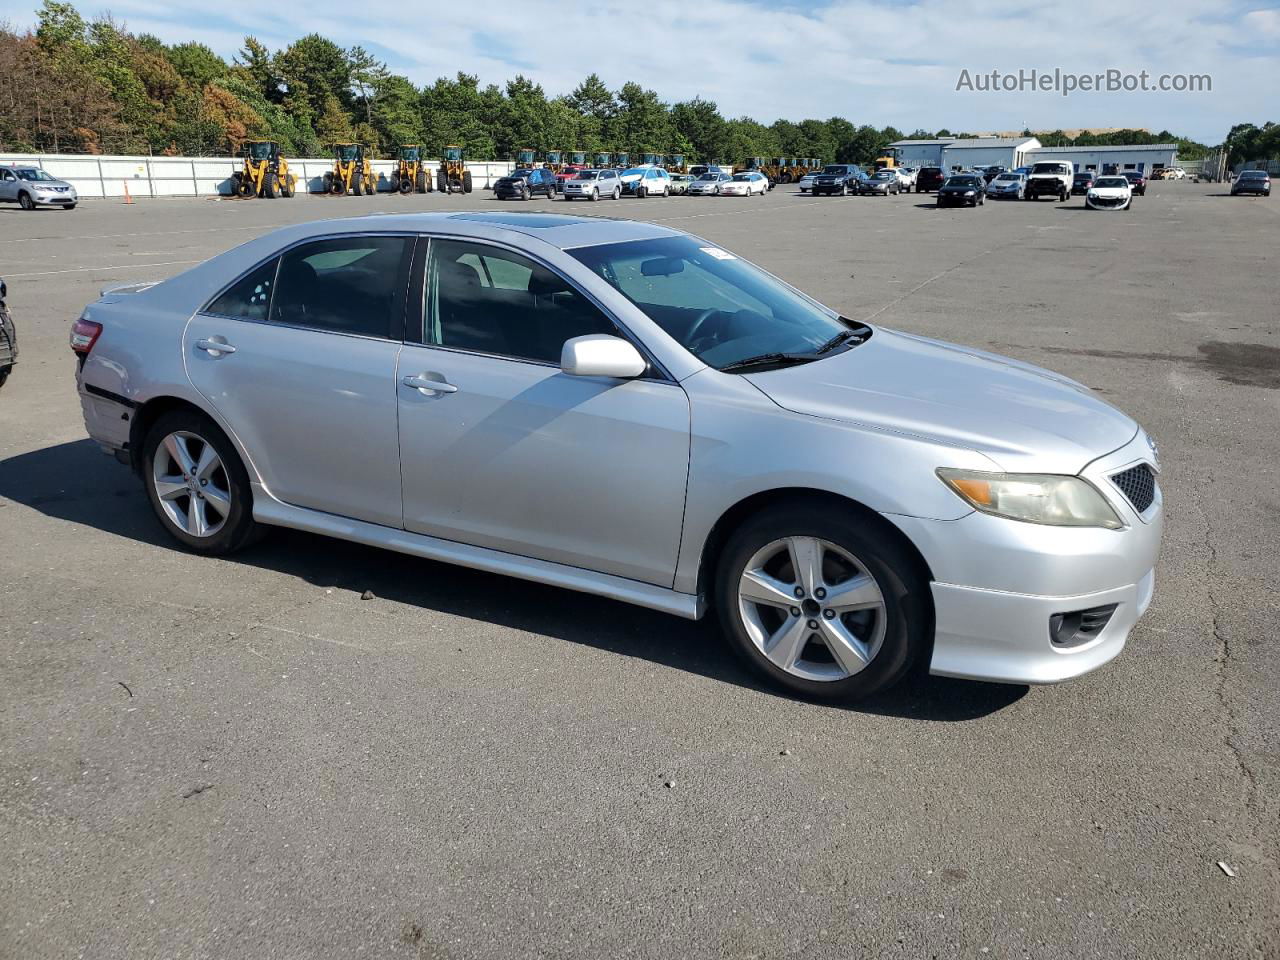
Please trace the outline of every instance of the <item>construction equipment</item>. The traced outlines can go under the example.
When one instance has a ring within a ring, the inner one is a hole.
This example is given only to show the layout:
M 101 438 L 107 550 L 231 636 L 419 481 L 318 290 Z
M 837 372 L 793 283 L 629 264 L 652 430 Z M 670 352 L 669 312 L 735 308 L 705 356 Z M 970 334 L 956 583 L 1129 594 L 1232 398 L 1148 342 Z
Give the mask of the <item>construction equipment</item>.
M 874 164 L 876 170 L 888 169 L 891 170 L 896 169 L 898 164 L 896 155 L 892 150 L 885 155 L 875 159 Z
M 534 150 L 527 148 L 522 148 L 517 151 L 515 166 L 516 169 L 532 169 L 536 164 L 536 154 Z
M 336 195 L 351 194 L 357 196 L 366 194 L 373 195 L 376 191 L 376 179 L 365 147 L 357 143 L 337 143 L 333 145 L 334 157 L 334 170 L 324 173 L 324 192 Z
M 597 168 L 608 168 L 613 166 L 613 157 L 611 153 L 605 152 L 599 152 L 595 154 L 595 164 Z
M 233 174 L 233 193 L 237 196 L 247 198 L 251 197 L 274 198 L 278 196 L 293 197 L 296 186 L 296 177 L 289 172 L 287 159 L 280 153 L 279 144 L 274 141 L 246 141 L 243 147 L 243 168 Z
M 546 151 L 544 166 L 555 173 L 559 173 L 564 167 L 564 151 Z
M 671 155 L 666 158 L 666 168 L 669 173 L 676 173 L 683 174 L 687 173 L 686 162 L 685 156 L 680 154 Z
M 397 167 L 391 178 L 392 189 L 397 190 L 402 194 L 430 192 L 433 188 L 432 179 L 428 174 L 422 159 L 422 147 L 418 145 L 400 145 L 397 150 Z
M 630 167 L 630 156 L 628 152 L 619 152 L 614 155 L 615 166 L 620 169 L 625 169 Z
M 437 174 L 437 187 L 441 192 L 450 193 L 454 192 L 471 193 L 473 188 L 472 173 L 466 169 L 462 146 L 451 145 L 444 148 L 444 156 Z
M 582 167 L 587 166 L 587 154 L 582 151 L 569 151 L 567 164 Z
M 650 166 L 662 166 L 663 156 L 655 153 L 647 152 L 643 154 L 643 165 Z

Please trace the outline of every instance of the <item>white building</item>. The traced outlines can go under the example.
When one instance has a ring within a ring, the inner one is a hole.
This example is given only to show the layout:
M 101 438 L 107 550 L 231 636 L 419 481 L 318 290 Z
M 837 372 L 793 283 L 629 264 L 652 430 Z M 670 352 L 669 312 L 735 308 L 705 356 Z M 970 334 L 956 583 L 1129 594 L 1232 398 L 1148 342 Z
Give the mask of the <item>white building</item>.
M 1063 161 L 1071 163 L 1077 172 L 1113 173 L 1131 169 L 1147 175 L 1154 169 L 1176 166 L 1177 144 L 1155 144 L 1151 145 L 1057 147 L 1041 147 L 1027 162 L 1044 161 Z
M 900 140 L 891 144 L 901 164 L 911 166 L 940 166 L 946 171 L 954 169 L 970 169 L 977 166 L 1001 165 L 1011 169 L 1024 165 L 1033 151 L 1040 148 L 1040 142 L 1033 137 L 1023 138 L 978 137 L 965 139 L 941 138 L 926 140 Z

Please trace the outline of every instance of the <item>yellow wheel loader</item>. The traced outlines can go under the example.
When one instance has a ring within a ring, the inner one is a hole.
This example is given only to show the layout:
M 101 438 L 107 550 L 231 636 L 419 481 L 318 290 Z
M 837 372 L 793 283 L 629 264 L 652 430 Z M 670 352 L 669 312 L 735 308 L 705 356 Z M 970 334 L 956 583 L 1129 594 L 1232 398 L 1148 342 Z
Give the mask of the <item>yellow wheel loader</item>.
M 533 169 L 536 165 L 536 154 L 534 150 L 527 148 L 522 148 L 517 151 L 515 165 L 515 169 Z
M 236 196 L 245 198 L 256 197 L 269 198 L 294 196 L 297 178 L 289 172 L 287 159 L 280 153 L 279 144 L 273 141 L 247 141 L 243 148 L 243 168 L 233 174 L 233 191 Z
M 473 188 L 472 175 L 470 171 L 466 169 L 462 147 L 453 145 L 444 147 L 444 155 L 437 173 L 437 187 L 441 192 L 448 193 L 456 192 L 471 193 Z
M 666 158 L 666 168 L 669 173 L 676 174 L 687 174 L 686 159 L 684 155 L 680 154 L 671 155 Z
M 397 165 L 391 179 L 392 189 L 402 194 L 431 192 L 434 186 L 422 158 L 422 147 L 418 145 L 400 145 L 397 150 Z
M 350 194 L 358 196 L 365 194 L 372 195 L 376 192 L 376 180 L 365 146 L 355 143 L 339 143 L 334 145 L 334 170 L 325 173 L 324 180 L 325 192 L 340 195 Z

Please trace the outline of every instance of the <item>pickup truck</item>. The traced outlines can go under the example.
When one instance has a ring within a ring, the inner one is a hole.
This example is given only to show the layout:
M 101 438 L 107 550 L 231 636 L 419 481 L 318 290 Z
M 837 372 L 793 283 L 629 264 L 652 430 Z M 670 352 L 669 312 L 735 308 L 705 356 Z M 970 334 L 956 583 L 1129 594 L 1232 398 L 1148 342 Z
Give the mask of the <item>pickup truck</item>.
M 1028 176 L 1024 195 L 1027 200 L 1036 200 L 1045 195 L 1056 196 L 1060 202 L 1066 202 L 1071 194 L 1074 178 L 1073 165 L 1067 162 L 1043 161 L 1034 164 Z

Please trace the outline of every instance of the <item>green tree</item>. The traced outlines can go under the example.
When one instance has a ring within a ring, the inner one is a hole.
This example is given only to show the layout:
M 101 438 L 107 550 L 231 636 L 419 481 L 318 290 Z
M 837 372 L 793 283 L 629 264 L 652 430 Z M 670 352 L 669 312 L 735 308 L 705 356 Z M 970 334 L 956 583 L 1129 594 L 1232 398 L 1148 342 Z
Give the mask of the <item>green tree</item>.
M 275 66 L 287 90 L 305 100 L 311 116 L 320 117 L 324 115 L 330 97 L 334 98 L 342 109 L 349 111 L 352 105 L 351 66 L 346 52 L 332 41 L 313 33 L 294 42 L 275 58 Z M 295 100 L 294 109 L 300 106 Z
M 351 142 L 355 135 L 349 114 L 345 111 L 335 95 L 331 93 L 324 98 L 315 128 L 321 143 L 326 146 L 338 142 Z
M 729 146 L 726 141 L 727 131 L 726 123 L 714 102 L 696 97 L 689 101 L 677 103 L 670 108 L 671 124 L 676 134 L 690 145 L 690 153 L 698 159 L 708 161 L 723 159 Z
M 166 52 L 169 61 L 180 76 L 196 90 L 202 90 L 207 84 L 215 82 L 225 77 L 228 71 L 228 65 L 210 48 L 200 43 L 190 42 L 169 47 Z

